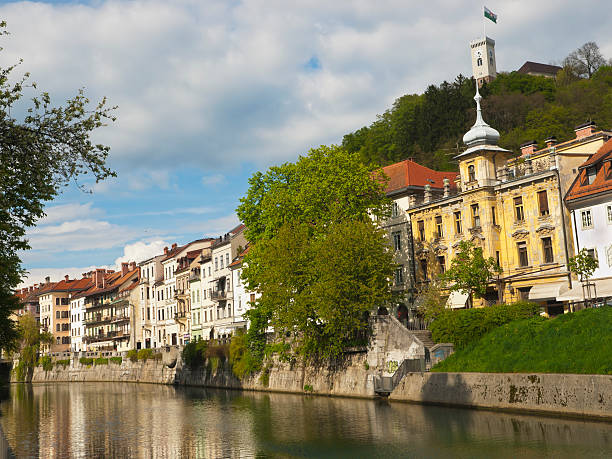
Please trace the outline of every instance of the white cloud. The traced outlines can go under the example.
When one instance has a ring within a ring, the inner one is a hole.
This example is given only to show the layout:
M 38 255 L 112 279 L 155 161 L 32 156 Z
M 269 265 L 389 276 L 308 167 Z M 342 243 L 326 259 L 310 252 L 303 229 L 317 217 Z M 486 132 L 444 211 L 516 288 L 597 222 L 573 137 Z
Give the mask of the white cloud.
M 64 279 L 64 275 L 68 275 L 72 279 L 78 279 L 82 278 L 82 274 L 96 269 L 97 268 L 104 268 L 115 269 L 108 266 L 88 266 L 86 267 L 49 268 L 33 268 L 28 270 L 28 274 L 23 278 L 21 283 L 18 288 L 22 288 L 39 283 L 44 283 L 46 277 L 50 277 L 50 282 L 57 282 Z
M 46 216 L 38 221 L 38 225 L 46 225 L 59 222 L 64 222 L 76 218 L 90 218 L 102 214 L 101 210 L 97 208 L 92 208 L 93 202 L 89 202 L 84 204 L 73 203 L 47 207 L 45 209 Z
M 225 184 L 227 181 L 224 175 L 222 174 L 214 174 L 212 175 L 207 175 L 202 178 L 202 184 L 205 186 L 216 186 L 218 185 Z
M 150 242 L 140 241 L 124 246 L 123 255 L 115 260 L 116 269 L 120 269 L 121 263 L 134 261 L 138 263 L 152 257 L 164 253 L 164 247 L 170 246 L 169 244 L 162 240 L 155 240 Z

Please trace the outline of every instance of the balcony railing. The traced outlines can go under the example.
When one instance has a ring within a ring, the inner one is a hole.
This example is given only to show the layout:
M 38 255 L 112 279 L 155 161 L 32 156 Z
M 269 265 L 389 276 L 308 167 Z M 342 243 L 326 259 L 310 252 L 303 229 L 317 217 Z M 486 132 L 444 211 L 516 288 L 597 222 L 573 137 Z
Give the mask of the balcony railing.
M 179 311 L 174 314 L 174 320 L 178 322 L 179 321 L 188 318 L 188 313 L 185 311 Z
M 222 301 L 227 299 L 227 296 L 229 292 L 226 290 L 219 290 L 215 291 L 211 291 L 211 299 L 215 301 Z
M 82 338 L 84 342 L 89 343 L 98 342 L 103 341 L 110 340 L 117 336 L 117 331 L 109 331 L 111 332 L 96 334 L 98 335 L 87 335 Z

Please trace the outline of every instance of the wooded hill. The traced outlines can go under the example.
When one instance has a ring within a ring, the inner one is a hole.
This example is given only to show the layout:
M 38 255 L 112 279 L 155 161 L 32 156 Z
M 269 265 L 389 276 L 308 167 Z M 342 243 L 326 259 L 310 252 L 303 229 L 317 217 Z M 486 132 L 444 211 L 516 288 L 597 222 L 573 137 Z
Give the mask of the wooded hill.
M 500 132 L 500 146 L 517 152 L 523 142 L 536 140 L 542 148 L 547 137 L 555 136 L 560 142 L 574 138 L 574 127 L 592 119 L 600 128 L 612 128 L 612 67 L 603 65 L 588 78 L 580 78 L 566 68 L 560 71 L 556 79 L 528 75 L 515 72 L 498 74 L 497 78 L 482 88 L 483 104 L 483 115 L 486 122 Z M 371 165 L 385 165 L 410 158 L 423 165 L 440 170 L 456 170 L 457 166 L 452 157 L 465 147 L 461 139 L 475 121 L 475 81 L 460 75 L 452 82 L 444 82 L 437 86 L 431 84 L 423 94 L 408 94 L 397 99 L 391 108 L 381 115 L 370 125 L 344 136 L 342 145 L 352 152 L 359 152 L 365 163 Z

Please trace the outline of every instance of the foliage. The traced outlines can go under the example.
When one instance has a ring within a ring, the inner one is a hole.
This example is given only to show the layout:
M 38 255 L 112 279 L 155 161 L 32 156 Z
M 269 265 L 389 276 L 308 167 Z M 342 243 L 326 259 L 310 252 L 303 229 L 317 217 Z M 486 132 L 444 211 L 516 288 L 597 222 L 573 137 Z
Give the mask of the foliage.
M 564 59 L 563 64 L 565 68 L 571 69 L 572 72 L 579 77 L 583 77 L 590 78 L 596 70 L 605 64 L 605 60 L 602 55 L 597 44 L 594 42 L 587 42 L 579 48 L 573 51 Z
M 90 172 L 97 182 L 115 174 L 105 164 L 110 147 L 91 143 L 90 134 L 114 118 L 104 99 L 92 108 L 82 89 L 62 106 L 54 106 L 48 93 L 37 91 L 35 83 L 29 82 L 28 72 L 20 77 L 13 74 L 19 63 L 0 69 L 0 174 L 0 348 L 9 349 L 18 337 L 15 323 L 9 317 L 19 303 L 12 290 L 20 283 L 23 272 L 19 255 L 21 251 L 29 249 L 25 230 L 35 225 L 36 221 L 44 216 L 44 203 L 57 196 L 62 187 Z M 6 22 L 0 22 L 0 35 L 6 35 Z M 23 114 L 23 119 L 17 119 L 14 114 Z
M 456 349 L 460 349 L 476 341 L 486 333 L 493 329 L 510 322 L 535 316 L 539 311 L 539 307 L 536 303 L 518 302 L 510 305 L 501 304 L 488 307 L 462 310 L 445 310 L 436 317 L 429 326 L 434 341 L 439 343 L 446 342 L 453 343 Z
M 144 348 L 146 349 L 142 349 L 138 350 L 137 355 L 138 360 L 147 360 L 153 358 L 153 350 L 148 348 Z
M 109 358 L 110 362 L 115 363 L 113 364 L 121 365 L 122 361 L 122 357 L 118 356 L 114 356 Z
M 265 326 L 271 325 L 279 335 L 288 335 L 297 346 L 291 348 L 298 354 L 305 357 L 322 358 L 337 356 L 368 333 L 367 314 L 390 299 L 390 280 L 393 274 L 394 267 L 386 236 L 370 220 L 328 224 L 324 235 L 315 236 L 310 225 L 294 223 L 283 226 L 274 239 L 260 241 L 250 252 L 250 263 L 243 269 L 247 279 L 256 279 L 261 296 L 255 304 L 255 317 L 260 313 L 270 321 L 262 321 Z
M 235 376 L 242 380 L 247 376 L 261 370 L 261 360 L 254 356 L 247 344 L 247 335 L 244 333 L 238 333 L 232 337 L 229 349 L 229 361 L 231 365 L 232 371 Z
M 207 341 L 201 340 L 196 341 L 192 341 L 185 345 L 182 352 L 182 359 L 186 366 L 192 369 L 196 369 L 203 365 L 206 359 Z
M 314 389 L 312 385 L 307 384 L 305 385 L 304 386 L 304 392 L 308 392 L 310 393 L 314 392 Z
M 127 352 L 127 358 L 132 362 L 136 362 L 138 359 L 138 350 L 134 349 L 132 349 Z
M 570 258 L 568 262 L 568 266 L 571 272 L 575 273 L 579 277 L 581 281 L 588 281 L 588 280 L 599 266 L 598 260 L 590 256 L 587 250 L 584 248 L 575 256 Z
M 52 342 L 52 335 L 49 333 L 41 333 L 40 328 L 36 319 L 31 313 L 20 316 L 17 328 L 17 333 L 19 338 L 18 342 L 18 346 L 20 353 L 20 357 L 19 362 L 16 368 L 17 381 L 24 381 L 26 377 L 37 364 L 40 345 L 42 343 L 48 343 Z
M 260 375 L 259 380 L 263 387 L 267 387 L 269 386 L 269 382 L 271 367 L 268 365 L 263 368 L 263 369 Z
M 482 297 L 486 294 L 487 285 L 495 274 L 501 273 L 501 269 L 492 257 L 484 258 L 482 248 L 476 246 L 470 241 L 461 241 L 456 255 L 451 261 L 451 267 L 442 275 L 442 280 L 451 291 L 458 291 L 469 296 L 469 304 L 473 305 L 473 296 Z
M 56 366 L 60 365 L 64 367 L 64 368 L 70 365 L 70 360 L 68 359 L 59 359 L 61 360 L 56 360 L 55 363 Z
M 109 358 L 99 357 L 94 360 L 95 365 L 108 365 L 109 361 Z
M 210 373 L 216 373 L 221 361 L 220 357 L 212 356 L 207 358 L 207 362 L 208 360 L 208 369 Z
M 79 360 L 80 364 L 89 366 L 93 364 L 95 359 L 86 357 L 81 357 Z
M 612 343 L 609 338 L 612 334 L 612 307 L 603 307 L 595 309 L 586 309 L 578 312 L 561 315 L 551 319 L 536 317 L 507 324 L 492 331 L 434 367 L 433 371 L 501 372 L 506 373 L 514 372 L 594 374 L 612 374 Z
M 52 360 L 51 357 L 47 356 L 42 356 L 39 361 L 39 365 L 42 366 L 43 370 L 46 371 L 50 371 L 52 370 L 54 365 Z
M 358 155 L 350 153 L 338 146 L 322 146 L 317 149 L 312 149 L 307 156 L 300 156 L 297 162 L 272 167 L 265 173 L 257 172 L 249 180 L 249 188 L 237 209 L 238 218 L 246 225 L 246 236 L 251 243 L 256 243 L 263 239 L 269 239 L 275 236 L 281 227 L 290 221 L 311 225 L 314 232 L 324 231 L 327 224 L 353 219 L 368 220 L 371 215 L 382 216 L 387 215 L 389 203 L 384 193 L 384 181 L 375 179 L 368 168 L 359 161 Z

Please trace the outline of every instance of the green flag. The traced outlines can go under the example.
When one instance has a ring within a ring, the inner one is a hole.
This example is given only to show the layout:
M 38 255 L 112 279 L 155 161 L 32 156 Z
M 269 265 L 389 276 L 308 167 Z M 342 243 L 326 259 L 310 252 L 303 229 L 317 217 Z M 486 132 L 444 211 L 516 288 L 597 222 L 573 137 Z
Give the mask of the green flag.
M 484 16 L 492 21 L 492 22 L 497 23 L 497 15 L 495 14 L 485 6 L 484 7 Z

